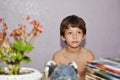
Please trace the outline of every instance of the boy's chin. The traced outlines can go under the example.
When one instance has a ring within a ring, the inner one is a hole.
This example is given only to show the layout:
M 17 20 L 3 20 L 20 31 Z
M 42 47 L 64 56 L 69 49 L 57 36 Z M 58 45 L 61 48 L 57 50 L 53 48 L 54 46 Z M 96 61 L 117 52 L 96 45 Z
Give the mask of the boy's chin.
M 73 45 L 69 47 L 74 48 L 77 49 L 75 48 L 80 48 L 80 45 Z

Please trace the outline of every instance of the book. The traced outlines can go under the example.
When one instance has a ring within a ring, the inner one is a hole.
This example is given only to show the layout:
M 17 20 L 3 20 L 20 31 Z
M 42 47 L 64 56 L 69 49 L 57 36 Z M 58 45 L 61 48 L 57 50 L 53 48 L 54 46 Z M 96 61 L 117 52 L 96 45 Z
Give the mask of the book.
M 98 73 L 98 70 L 88 67 L 86 67 L 87 72 L 86 73 L 86 78 L 89 80 L 89 79 L 92 80 L 107 80 L 103 78 L 96 75 L 95 74 L 97 71 Z
M 85 77 L 85 80 L 107 80 L 105 79 L 104 79 L 95 75 L 91 73 L 87 73 Z
M 107 80 L 120 80 L 120 78 L 115 77 L 110 75 L 103 72 L 103 73 L 96 72 L 95 75 L 96 75 L 103 78 Z
M 86 77 L 91 78 L 93 80 L 107 80 L 94 74 L 89 72 L 87 72 L 86 75 Z
M 115 58 L 108 57 L 110 58 L 106 57 L 101 57 L 100 60 L 108 61 L 109 62 L 117 64 L 120 66 L 120 57 L 113 57 Z
M 108 73 L 103 70 L 100 70 L 96 68 L 95 70 L 95 68 L 87 67 L 86 68 L 87 71 L 86 74 L 90 79 L 91 76 L 91 80 L 93 77 L 93 79 L 98 80 L 120 80 L 120 78 L 115 76 Z
M 118 64 L 112 63 L 107 61 L 101 60 L 94 60 L 90 62 L 89 63 L 98 67 L 102 69 L 107 70 L 113 72 L 117 74 L 120 74 L 120 65 Z
M 100 58 L 99 60 L 95 60 L 88 62 L 87 66 L 85 67 L 86 71 L 86 80 L 120 80 L 120 58 L 102 58 L 104 57 Z
M 104 73 L 108 74 L 117 78 L 120 78 L 120 75 L 115 73 L 108 70 L 103 69 L 94 65 L 90 64 L 89 63 L 86 67 L 86 70 L 89 70 L 87 71 L 93 73 L 97 72 Z

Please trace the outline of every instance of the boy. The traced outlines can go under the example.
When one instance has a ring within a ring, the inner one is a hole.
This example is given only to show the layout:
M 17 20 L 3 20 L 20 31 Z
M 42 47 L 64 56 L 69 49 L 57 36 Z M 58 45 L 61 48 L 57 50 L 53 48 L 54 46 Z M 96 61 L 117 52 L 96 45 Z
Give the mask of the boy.
M 77 63 L 79 75 L 80 75 L 80 80 L 84 80 L 85 76 L 85 67 L 88 61 L 93 60 L 94 58 L 94 57 L 93 53 L 89 50 L 85 48 L 84 49 L 81 45 L 81 42 L 85 39 L 86 31 L 86 25 L 83 19 L 75 15 L 69 15 L 71 16 L 67 16 L 66 19 L 65 17 L 61 23 L 60 28 L 60 33 L 61 39 L 65 42 L 66 46 L 62 49 L 58 51 L 54 54 L 53 59 L 58 65 L 61 64 L 67 64 L 73 61 L 75 61 Z

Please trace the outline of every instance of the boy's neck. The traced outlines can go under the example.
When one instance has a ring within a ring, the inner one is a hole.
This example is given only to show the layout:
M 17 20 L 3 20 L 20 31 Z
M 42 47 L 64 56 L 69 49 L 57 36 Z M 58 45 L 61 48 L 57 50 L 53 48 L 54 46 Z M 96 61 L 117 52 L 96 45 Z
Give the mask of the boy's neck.
M 74 48 L 66 47 L 65 49 L 67 53 L 73 54 L 78 53 L 82 52 L 81 51 L 82 47 Z

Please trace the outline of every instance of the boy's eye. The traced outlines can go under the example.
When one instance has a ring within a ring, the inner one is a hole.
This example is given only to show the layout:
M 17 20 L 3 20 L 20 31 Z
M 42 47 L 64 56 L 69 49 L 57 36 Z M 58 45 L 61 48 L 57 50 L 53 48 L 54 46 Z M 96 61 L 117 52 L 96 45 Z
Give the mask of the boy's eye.
M 81 31 L 76 32 L 79 34 L 81 34 Z
M 68 34 L 72 34 L 72 32 L 68 32 Z

